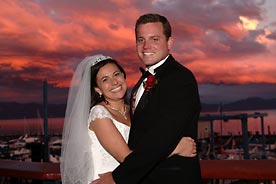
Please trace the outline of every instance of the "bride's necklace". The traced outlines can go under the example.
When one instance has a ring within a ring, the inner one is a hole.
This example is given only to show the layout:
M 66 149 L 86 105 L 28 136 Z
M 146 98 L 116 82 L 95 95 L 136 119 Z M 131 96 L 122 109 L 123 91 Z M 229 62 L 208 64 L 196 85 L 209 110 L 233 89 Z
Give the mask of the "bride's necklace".
M 107 102 L 106 103 L 107 107 L 108 107 L 113 110 L 118 112 L 122 115 L 125 120 L 127 120 L 126 111 L 127 113 L 126 109 L 126 105 L 124 103 L 124 111 L 121 111 L 120 109 L 113 107 Z

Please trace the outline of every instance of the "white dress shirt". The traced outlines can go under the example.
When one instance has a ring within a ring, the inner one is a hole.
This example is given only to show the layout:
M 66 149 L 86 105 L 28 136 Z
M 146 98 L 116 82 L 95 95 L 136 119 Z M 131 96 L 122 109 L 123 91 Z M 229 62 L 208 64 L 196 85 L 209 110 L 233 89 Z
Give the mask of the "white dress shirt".
M 146 77 L 139 87 L 136 94 L 135 102 L 134 106 L 135 104 L 135 108 L 136 108 L 139 101 L 141 97 L 144 92 L 144 90 L 145 90 L 143 86 L 144 82 L 148 79 Z M 152 75 L 156 75 L 155 74 L 154 70 L 158 67 L 160 66 L 165 62 L 169 55 L 166 58 L 157 63 L 153 65 L 148 68 L 146 68 L 146 71 L 149 71 Z

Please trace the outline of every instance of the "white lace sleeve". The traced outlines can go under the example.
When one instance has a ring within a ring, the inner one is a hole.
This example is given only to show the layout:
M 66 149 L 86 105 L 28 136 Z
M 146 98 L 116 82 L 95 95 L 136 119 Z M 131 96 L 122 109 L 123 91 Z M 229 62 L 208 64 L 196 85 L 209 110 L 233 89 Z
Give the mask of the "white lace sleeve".
M 105 107 L 101 105 L 97 105 L 91 108 L 88 120 L 88 123 L 90 123 L 90 122 L 95 120 L 97 118 L 101 119 L 106 118 L 113 119 L 111 115 Z

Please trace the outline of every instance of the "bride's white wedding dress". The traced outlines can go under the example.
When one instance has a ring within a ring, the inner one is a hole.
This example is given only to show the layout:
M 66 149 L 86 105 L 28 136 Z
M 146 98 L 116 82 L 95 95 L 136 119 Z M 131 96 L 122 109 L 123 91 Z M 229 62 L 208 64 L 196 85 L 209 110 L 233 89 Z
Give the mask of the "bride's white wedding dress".
M 98 178 L 98 174 L 105 173 L 111 171 L 113 171 L 119 164 L 119 162 L 110 155 L 101 145 L 94 132 L 89 129 L 89 136 L 91 139 L 92 145 L 90 145 L 93 158 L 91 162 L 91 167 L 93 167 L 92 173 L 88 173 L 91 177 L 91 181 Z M 122 123 L 115 120 L 105 107 L 101 105 L 97 105 L 93 107 L 92 107 L 89 115 L 88 122 L 88 127 L 90 123 L 90 122 L 98 118 L 102 119 L 103 118 L 107 118 L 111 119 L 114 124 L 119 131 L 122 135 L 126 142 L 128 141 L 128 138 L 130 127 Z
M 119 164 L 112 156 L 108 154 L 100 144 L 94 132 L 89 129 L 89 123 L 96 118 L 110 118 L 114 124 L 122 135 L 126 142 L 128 141 L 128 136 L 130 127 L 119 122 L 114 119 L 104 106 L 97 105 L 92 108 L 89 114 L 89 109 L 91 105 L 91 100 L 95 101 L 97 99 L 95 90 L 91 90 L 91 68 L 98 63 L 111 58 L 112 57 L 100 55 L 88 56 L 79 63 L 72 78 L 68 95 L 67 105 L 65 114 L 62 138 L 62 144 L 60 162 L 60 169 L 62 180 L 62 184 L 86 184 L 91 182 L 98 177 L 98 174 L 113 171 Z

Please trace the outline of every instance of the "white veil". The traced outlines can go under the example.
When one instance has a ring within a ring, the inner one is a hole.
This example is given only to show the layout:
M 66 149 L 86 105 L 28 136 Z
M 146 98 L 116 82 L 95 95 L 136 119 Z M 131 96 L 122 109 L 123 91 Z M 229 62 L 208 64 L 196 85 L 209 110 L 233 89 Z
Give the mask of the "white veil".
M 88 183 L 92 182 L 93 177 L 93 160 L 91 151 L 91 147 L 92 143 L 88 133 L 88 119 L 90 107 L 91 99 L 91 88 L 90 84 L 91 76 L 91 66 L 103 60 L 110 59 L 112 58 L 108 56 L 98 55 L 86 57 L 78 66 L 73 76 L 70 87 L 68 97 L 63 130 L 60 168 L 62 179 L 62 184 L 73 184 L 77 183 L 79 184 Z

